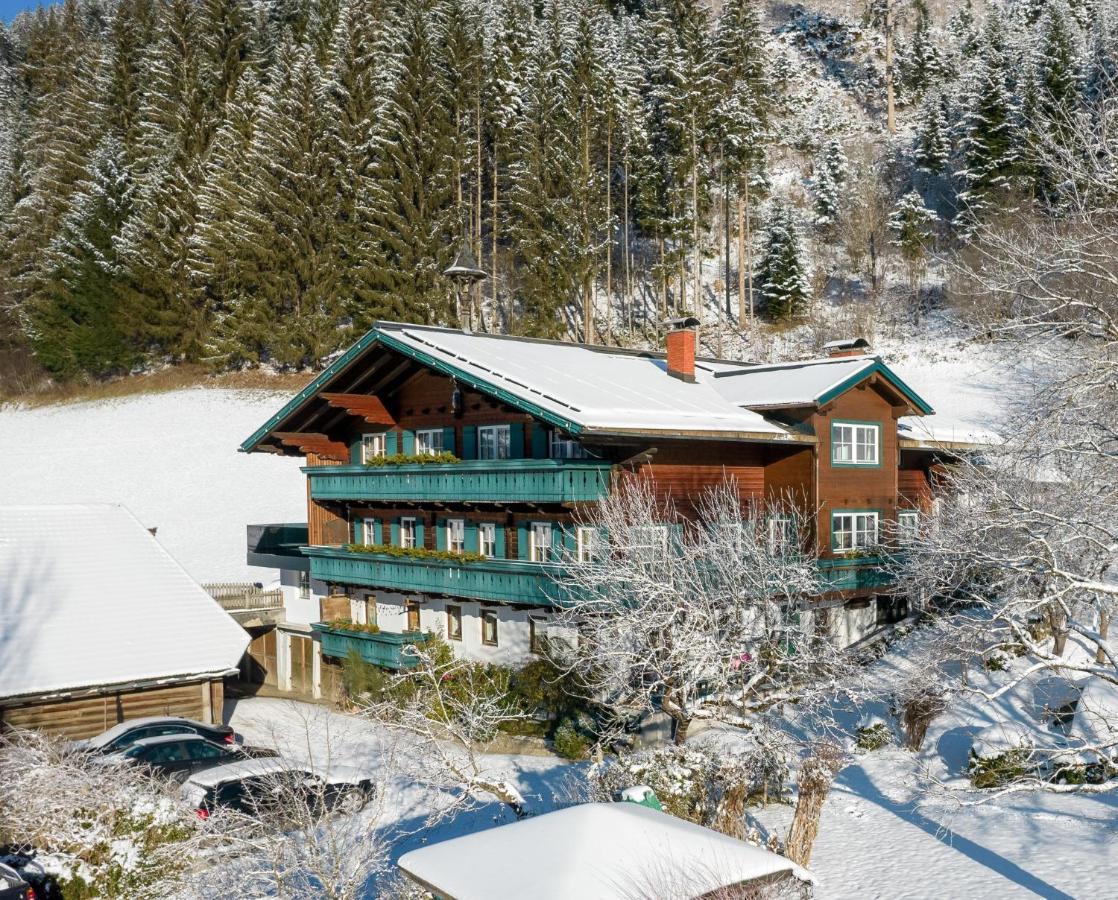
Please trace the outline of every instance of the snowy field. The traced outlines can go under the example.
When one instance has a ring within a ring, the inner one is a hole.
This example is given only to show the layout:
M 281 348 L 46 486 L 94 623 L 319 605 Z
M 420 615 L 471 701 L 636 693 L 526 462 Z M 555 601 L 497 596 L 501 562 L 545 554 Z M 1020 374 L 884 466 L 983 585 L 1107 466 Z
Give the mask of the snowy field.
M 255 581 L 268 576 L 266 571 L 246 565 L 246 523 L 306 521 L 305 494 L 298 459 L 238 452 L 237 446 L 285 402 L 289 395 L 275 392 L 198 388 L 95 402 L 66 404 L 27 409 L 0 406 L 0 504 L 49 504 L 83 502 L 122 502 L 148 527 L 158 527 L 158 539 L 197 581 Z

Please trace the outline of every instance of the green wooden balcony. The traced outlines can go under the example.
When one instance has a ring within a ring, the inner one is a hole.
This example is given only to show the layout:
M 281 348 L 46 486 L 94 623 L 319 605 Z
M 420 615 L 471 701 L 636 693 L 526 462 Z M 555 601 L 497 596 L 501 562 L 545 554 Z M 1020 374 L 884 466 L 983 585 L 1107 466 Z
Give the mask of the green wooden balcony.
M 304 467 L 309 477 L 311 496 L 317 500 L 514 502 L 582 502 L 598 500 L 608 490 L 610 463 L 596 460 L 517 459 L 513 460 L 470 460 L 454 463 L 369 466 Z
M 823 582 L 827 591 L 853 591 L 889 587 L 893 582 L 892 575 L 883 567 L 884 559 L 879 556 L 865 556 L 861 557 L 839 557 L 817 560 Z
M 404 654 L 404 647 L 427 641 L 428 635 L 421 632 L 390 633 L 384 632 L 375 633 L 351 631 L 334 627 L 329 623 L 312 623 L 312 628 L 320 634 L 322 655 L 342 659 L 348 658 L 351 650 L 356 650 L 364 662 L 398 671 L 416 666 L 416 657 Z
M 348 551 L 342 548 L 315 546 L 303 549 L 309 558 L 312 578 L 328 582 L 413 593 L 424 593 L 480 600 L 551 606 L 557 602 L 559 592 L 551 574 L 558 571 L 556 565 L 505 559 L 488 559 L 470 562 L 449 560 L 397 557 L 383 554 Z

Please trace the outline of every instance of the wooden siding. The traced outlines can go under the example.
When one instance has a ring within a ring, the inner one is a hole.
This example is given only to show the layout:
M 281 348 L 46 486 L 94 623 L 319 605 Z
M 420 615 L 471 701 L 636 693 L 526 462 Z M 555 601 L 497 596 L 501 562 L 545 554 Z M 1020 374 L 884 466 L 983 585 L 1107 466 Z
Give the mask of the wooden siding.
M 329 506 L 311 499 L 309 495 L 309 479 L 308 481 L 308 542 L 312 545 L 319 545 L 342 544 L 349 542 L 351 538 L 348 524 L 343 514 L 339 513 Z
M 179 716 L 206 722 L 221 722 L 223 709 L 223 683 L 219 680 L 214 680 L 132 691 L 118 691 L 84 698 L 48 701 L 0 709 L 0 722 L 6 727 L 35 728 L 71 739 L 91 737 L 101 733 L 121 721 L 148 716 Z
M 737 484 L 742 501 L 747 502 L 763 496 L 765 473 L 762 451 L 757 445 L 725 442 L 699 443 L 675 441 L 667 444 L 661 443 L 649 462 L 641 466 L 638 471 L 649 476 L 653 481 L 658 501 L 662 503 L 673 502 L 685 516 L 692 513 L 692 504 L 709 488 L 720 484 L 728 478 L 733 478 Z
M 898 488 L 900 505 L 904 507 L 913 507 L 928 510 L 933 502 L 933 490 L 927 472 L 922 469 L 903 469 L 898 471 Z

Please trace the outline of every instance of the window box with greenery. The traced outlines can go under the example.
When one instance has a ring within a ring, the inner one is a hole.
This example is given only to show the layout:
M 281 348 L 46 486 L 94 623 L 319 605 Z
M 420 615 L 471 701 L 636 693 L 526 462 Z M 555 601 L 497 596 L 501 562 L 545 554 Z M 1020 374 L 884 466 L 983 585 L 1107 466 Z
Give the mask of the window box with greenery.
M 416 453 L 407 454 L 402 452 L 390 455 L 374 456 L 366 459 L 364 464 L 368 467 L 383 467 L 388 466 L 411 465 L 454 464 L 461 461 L 455 454 L 445 451 L 438 452 Z
M 386 555 L 391 557 L 424 560 L 433 560 L 464 563 L 479 562 L 488 558 L 478 553 L 462 551 L 438 550 L 420 547 L 402 547 L 393 545 L 375 544 L 360 544 L 353 543 L 345 545 L 344 549 L 351 552 Z

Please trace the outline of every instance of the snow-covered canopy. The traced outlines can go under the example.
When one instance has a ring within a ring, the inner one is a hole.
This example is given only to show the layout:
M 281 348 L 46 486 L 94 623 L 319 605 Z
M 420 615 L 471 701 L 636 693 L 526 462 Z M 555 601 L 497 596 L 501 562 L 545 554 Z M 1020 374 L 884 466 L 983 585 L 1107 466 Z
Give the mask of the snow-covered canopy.
M 178 680 L 190 676 L 219 675 L 235 669 L 249 641 L 247 633 L 200 587 L 126 508 L 112 503 L 50 506 L 0 506 L 0 698 L 59 694 L 102 686 Z
M 398 865 L 410 877 L 447 900 L 500 900 L 529 897 L 535 900 L 620 900 L 635 896 L 674 898 L 700 897 L 714 890 L 785 872 L 810 881 L 810 875 L 783 857 L 703 827 L 637 804 L 623 802 L 584 804 L 434 844 L 402 855 Z

